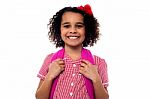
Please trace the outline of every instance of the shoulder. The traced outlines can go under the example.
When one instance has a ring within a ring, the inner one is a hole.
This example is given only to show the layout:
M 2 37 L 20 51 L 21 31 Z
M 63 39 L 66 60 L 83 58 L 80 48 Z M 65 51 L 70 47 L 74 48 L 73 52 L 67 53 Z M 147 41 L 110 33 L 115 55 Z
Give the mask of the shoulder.
M 49 59 L 51 58 L 54 53 L 51 53 L 47 55 L 46 58 Z
M 37 75 L 39 78 L 44 79 L 45 79 L 45 77 L 48 71 L 48 67 L 51 61 L 50 61 L 53 54 L 53 53 L 47 55 L 46 56 L 43 63 L 41 68 L 40 69 L 38 74 Z
M 45 63 L 50 62 L 51 58 L 52 57 L 54 53 L 49 53 L 51 54 L 47 54 L 44 60 L 44 62 L 47 62 Z
M 106 65 L 106 63 L 105 59 L 102 58 L 96 55 L 93 55 L 94 60 L 95 64 L 100 65 L 101 64 L 102 65 Z

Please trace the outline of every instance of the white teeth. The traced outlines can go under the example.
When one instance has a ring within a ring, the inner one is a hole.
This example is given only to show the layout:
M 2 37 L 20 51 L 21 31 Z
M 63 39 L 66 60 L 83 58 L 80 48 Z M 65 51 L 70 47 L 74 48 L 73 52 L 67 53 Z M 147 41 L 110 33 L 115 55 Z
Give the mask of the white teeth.
M 77 39 L 79 37 L 69 37 L 69 39 Z

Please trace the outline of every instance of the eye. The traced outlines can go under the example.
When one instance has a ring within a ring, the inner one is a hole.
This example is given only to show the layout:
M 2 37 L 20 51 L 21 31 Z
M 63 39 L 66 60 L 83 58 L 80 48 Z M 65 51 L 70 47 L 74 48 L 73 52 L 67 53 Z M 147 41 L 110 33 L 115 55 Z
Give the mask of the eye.
M 80 24 L 76 25 L 77 28 L 81 28 L 85 26 L 84 25 Z
M 71 25 L 65 25 L 62 27 L 67 28 L 71 27 L 69 26 Z

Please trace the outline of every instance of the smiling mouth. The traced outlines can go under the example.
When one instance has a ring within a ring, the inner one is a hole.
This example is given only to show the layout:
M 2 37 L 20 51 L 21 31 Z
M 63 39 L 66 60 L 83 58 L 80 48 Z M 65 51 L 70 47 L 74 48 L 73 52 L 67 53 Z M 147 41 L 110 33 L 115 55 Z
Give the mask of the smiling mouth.
M 74 40 L 74 39 L 78 39 L 80 37 L 78 36 L 67 36 L 67 38 Z

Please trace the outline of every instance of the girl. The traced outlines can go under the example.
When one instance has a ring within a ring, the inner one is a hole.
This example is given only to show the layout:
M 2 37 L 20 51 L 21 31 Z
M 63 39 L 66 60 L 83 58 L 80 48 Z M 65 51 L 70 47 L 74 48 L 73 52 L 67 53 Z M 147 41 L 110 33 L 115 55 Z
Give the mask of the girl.
M 52 53 L 48 55 L 45 59 L 43 64 L 38 74 L 38 76 L 40 79 L 39 85 L 36 92 L 36 99 L 108 99 L 109 97 L 107 90 L 108 83 L 107 66 L 105 60 L 97 56 L 91 54 L 91 52 L 83 47 L 92 46 L 98 40 L 99 36 L 99 24 L 97 20 L 94 16 L 91 9 L 90 5 L 86 4 L 88 5 L 77 7 L 66 7 L 57 12 L 50 20 L 49 24 L 49 31 L 48 35 L 50 40 L 53 41 L 56 46 L 56 48 L 61 47 L 63 48 L 61 49 L 55 53 Z

